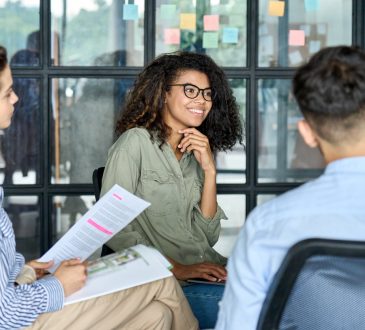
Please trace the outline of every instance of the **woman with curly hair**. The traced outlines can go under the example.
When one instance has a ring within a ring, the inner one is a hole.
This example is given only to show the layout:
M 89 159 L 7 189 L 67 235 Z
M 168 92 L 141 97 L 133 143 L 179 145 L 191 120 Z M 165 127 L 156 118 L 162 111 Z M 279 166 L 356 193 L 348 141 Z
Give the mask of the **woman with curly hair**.
M 150 202 L 151 206 L 139 216 L 128 226 L 109 241 L 107 245 L 115 251 L 140 243 L 155 247 L 168 257 L 173 266 L 172 271 L 177 279 L 184 281 L 194 278 L 204 279 L 208 281 L 221 282 L 226 279 L 226 259 L 212 248 L 219 238 L 221 219 L 227 218 L 217 203 L 216 184 L 216 168 L 214 160 L 214 152 L 230 149 L 237 141 L 242 143 L 242 130 L 237 103 L 224 73 L 208 55 L 186 52 L 178 52 L 159 56 L 146 67 L 138 77 L 127 99 L 116 129 L 119 138 L 110 149 L 102 183 L 102 195 L 116 183 L 140 197 Z M 185 284 L 183 289 L 202 328 L 214 326 L 219 304 L 224 286 L 200 284 Z
M 0 329 L 26 329 L 30 330 L 49 329 L 85 330 L 92 329 L 155 329 L 194 330 L 198 329 L 198 323 L 194 316 L 178 282 L 172 276 L 161 280 L 87 300 L 65 306 L 65 298 L 82 288 L 87 278 L 87 264 L 79 259 L 64 260 L 51 276 L 47 269 L 54 265 L 53 261 L 41 262 L 34 260 L 30 261 L 26 264 L 23 256 L 16 252 L 16 243 L 12 224 L 3 206 L 4 194 L 3 189 L 0 185 Z M 18 97 L 13 89 L 13 81 L 10 67 L 7 60 L 7 53 L 5 48 L 0 45 L 0 129 L 7 129 L 11 123 Z

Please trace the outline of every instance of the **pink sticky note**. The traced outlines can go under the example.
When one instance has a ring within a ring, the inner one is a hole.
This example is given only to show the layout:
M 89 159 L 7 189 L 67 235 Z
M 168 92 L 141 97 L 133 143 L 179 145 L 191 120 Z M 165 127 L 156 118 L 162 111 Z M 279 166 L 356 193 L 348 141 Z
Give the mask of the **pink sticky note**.
M 172 29 L 165 29 L 164 32 L 164 42 L 166 45 L 179 44 L 180 44 L 180 29 L 174 28 Z
M 289 45 L 292 46 L 304 46 L 305 44 L 305 31 L 301 30 L 289 30 Z
M 207 31 L 218 31 L 219 29 L 219 15 L 204 15 L 204 30 Z

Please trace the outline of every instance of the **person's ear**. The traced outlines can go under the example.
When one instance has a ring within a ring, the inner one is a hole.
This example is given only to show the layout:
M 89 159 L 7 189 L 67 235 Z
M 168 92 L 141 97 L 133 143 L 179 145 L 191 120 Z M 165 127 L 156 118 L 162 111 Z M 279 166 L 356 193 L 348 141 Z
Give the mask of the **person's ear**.
M 318 147 L 318 140 L 316 135 L 312 128 L 309 124 L 305 119 L 301 119 L 297 124 L 298 129 L 303 139 L 308 146 L 312 148 Z

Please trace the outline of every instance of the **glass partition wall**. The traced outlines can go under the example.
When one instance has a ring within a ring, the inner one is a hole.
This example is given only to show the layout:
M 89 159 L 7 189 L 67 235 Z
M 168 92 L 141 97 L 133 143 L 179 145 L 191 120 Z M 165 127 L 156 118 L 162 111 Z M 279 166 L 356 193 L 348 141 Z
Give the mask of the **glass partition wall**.
M 125 98 L 135 79 L 145 64 L 161 53 L 186 50 L 210 55 L 226 72 L 240 108 L 240 117 L 245 128 L 244 145 L 236 145 L 230 151 L 216 153 L 218 200 L 229 219 L 222 222 L 222 234 L 216 246 L 217 250 L 228 256 L 247 215 L 254 207 L 306 181 L 316 177 L 323 171 L 324 163 L 319 151 L 307 148 L 298 134 L 296 123 L 302 117 L 291 92 L 291 79 L 296 68 L 322 47 L 343 44 L 365 46 L 365 6 L 361 0 L 198 0 L 181 1 L 171 0 L 86 0 L 82 1 L 60 0 L 0 0 L 0 44 L 7 47 L 14 76 L 14 88 L 19 97 L 11 127 L 0 132 L 0 182 L 5 189 L 6 197 L 3 203 L 13 222 L 19 250 L 29 258 L 36 258 L 58 240 L 95 202 L 91 180 L 93 168 L 105 165 L 108 149 L 115 139 L 114 128 Z

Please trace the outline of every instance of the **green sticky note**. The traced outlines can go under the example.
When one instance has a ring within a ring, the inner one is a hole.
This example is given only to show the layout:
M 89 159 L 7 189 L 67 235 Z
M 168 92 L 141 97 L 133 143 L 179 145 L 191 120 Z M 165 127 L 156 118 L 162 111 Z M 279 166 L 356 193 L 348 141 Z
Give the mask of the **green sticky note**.
M 160 8 L 160 16 L 162 20 L 167 20 L 174 19 L 176 14 L 176 5 L 164 4 L 162 4 Z
M 124 5 L 123 6 L 123 20 L 137 20 L 138 18 L 138 6 L 133 4 L 126 4 Z
M 203 48 L 218 48 L 218 33 L 216 32 L 204 32 L 203 35 Z

